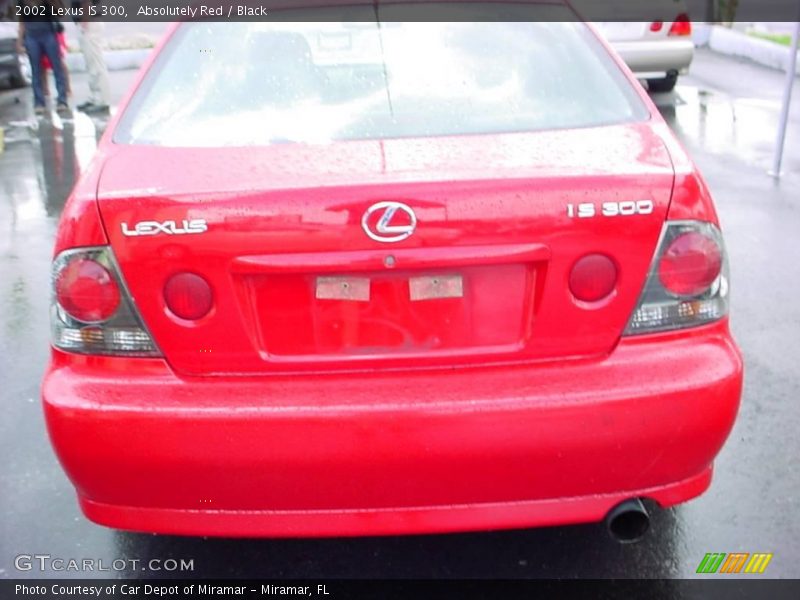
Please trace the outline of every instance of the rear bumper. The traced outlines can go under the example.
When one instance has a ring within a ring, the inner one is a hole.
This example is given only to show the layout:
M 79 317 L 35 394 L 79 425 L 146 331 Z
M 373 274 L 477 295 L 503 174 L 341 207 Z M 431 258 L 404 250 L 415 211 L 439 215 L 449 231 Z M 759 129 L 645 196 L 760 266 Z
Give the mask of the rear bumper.
M 723 323 L 682 334 L 623 340 L 611 356 L 601 360 L 457 370 L 289 377 L 181 379 L 162 360 L 88 359 L 55 352 L 42 387 L 49 433 L 59 458 L 76 487 L 84 513 L 98 523 L 122 529 L 196 535 L 261 536 L 365 535 L 509 528 L 597 521 L 615 504 L 630 497 L 650 497 L 666 507 L 702 494 L 710 482 L 712 462 L 733 426 L 741 392 L 742 364 L 736 347 Z
M 612 45 L 633 72 L 640 77 L 653 78 L 664 77 L 671 72 L 685 73 L 691 64 L 694 53 L 694 46 L 692 40 L 684 40 L 666 39 L 668 40 L 646 41 L 616 42 Z

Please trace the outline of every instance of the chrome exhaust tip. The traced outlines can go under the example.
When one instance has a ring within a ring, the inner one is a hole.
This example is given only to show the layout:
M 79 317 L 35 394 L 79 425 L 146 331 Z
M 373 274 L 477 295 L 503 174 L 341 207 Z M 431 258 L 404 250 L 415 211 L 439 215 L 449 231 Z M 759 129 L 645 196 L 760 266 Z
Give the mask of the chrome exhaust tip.
M 605 520 L 607 528 L 612 538 L 621 543 L 634 543 L 640 541 L 650 528 L 650 518 L 648 513 L 640 499 L 634 498 L 620 503 L 613 508 L 609 512 Z

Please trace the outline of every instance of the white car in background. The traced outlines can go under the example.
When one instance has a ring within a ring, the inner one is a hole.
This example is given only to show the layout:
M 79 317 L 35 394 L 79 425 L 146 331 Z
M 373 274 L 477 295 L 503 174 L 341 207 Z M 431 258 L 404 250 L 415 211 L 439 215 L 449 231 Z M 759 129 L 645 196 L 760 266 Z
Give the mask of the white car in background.
M 13 87 L 21 87 L 29 84 L 31 79 L 30 65 L 27 55 L 17 53 L 18 24 L 13 22 L 0 21 L 0 82 L 5 80 Z M 0 11 L 0 17 L 4 14 Z
M 687 72 L 694 56 L 694 44 L 692 40 L 692 25 L 687 13 L 680 11 L 671 22 L 663 21 L 641 22 L 603 22 L 595 24 L 597 28 L 611 44 L 631 69 L 639 78 L 647 81 L 649 90 L 655 92 L 670 92 L 675 86 L 679 75 Z

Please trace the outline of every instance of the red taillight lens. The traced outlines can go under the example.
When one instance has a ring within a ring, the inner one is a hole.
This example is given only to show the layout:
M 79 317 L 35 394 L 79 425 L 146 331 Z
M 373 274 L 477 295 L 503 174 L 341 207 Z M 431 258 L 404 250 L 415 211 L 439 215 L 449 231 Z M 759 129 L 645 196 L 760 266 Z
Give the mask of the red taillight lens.
M 126 290 L 125 285 L 110 248 L 106 246 L 95 246 L 65 250 L 56 256 L 53 263 L 51 320 L 52 345 L 62 351 L 91 355 L 130 356 L 161 356 Z
M 662 257 L 658 269 L 660 281 L 666 290 L 678 296 L 696 296 L 706 291 L 720 274 L 722 266 L 722 251 L 715 240 L 699 232 L 688 232 L 680 235 L 671 242 Z
M 591 254 L 583 257 L 576 262 L 572 269 L 569 280 L 569 287 L 575 299 L 585 302 L 596 302 L 607 297 L 614 291 L 617 281 L 617 269 L 615 264 L 609 257 L 599 254 Z
M 166 304 L 170 311 L 178 317 L 187 320 L 197 320 L 207 315 L 213 306 L 213 294 L 210 286 L 203 278 L 198 275 L 190 273 L 181 273 L 171 277 L 167 282 L 164 288 L 164 296 Z
M 650 31 L 655 33 L 660 32 L 663 28 L 663 22 L 661 21 L 655 21 L 657 22 L 652 22 L 650 26 Z
M 625 331 L 625 336 L 675 330 L 699 326 L 720 320 L 728 314 L 729 302 L 729 286 L 727 258 L 721 233 L 714 223 L 695 220 L 680 220 L 666 223 L 639 301 Z
M 120 303 L 120 293 L 118 285 L 107 269 L 96 261 L 89 259 L 78 259 L 67 264 L 58 274 L 56 284 L 56 299 L 58 303 L 69 316 L 84 323 L 94 323 L 104 321 L 114 315 Z
M 687 14 L 681 14 L 676 19 L 671 26 L 668 35 L 671 36 L 690 36 L 692 33 L 692 29 L 691 22 Z

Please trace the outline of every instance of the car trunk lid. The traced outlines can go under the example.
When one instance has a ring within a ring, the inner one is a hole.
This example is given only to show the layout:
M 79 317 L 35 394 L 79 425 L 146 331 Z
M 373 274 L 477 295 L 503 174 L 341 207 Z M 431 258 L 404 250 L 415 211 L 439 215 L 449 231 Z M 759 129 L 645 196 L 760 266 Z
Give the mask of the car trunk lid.
M 673 182 L 673 169 L 661 139 L 647 123 L 577 130 L 462 137 L 345 142 L 326 145 L 287 144 L 256 148 L 191 149 L 117 145 L 103 171 L 98 198 L 106 230 L 131 295 L 165 357 L 178 372 L 191 375 L 383 368 L 413 368 L 599 356 L 613 350 L 636 304 L 665 219 Z M 569 271 L 577 259 L 589 253 L 605 253 L 619 266 L 619 280 L 610 299 L 588 306 L 575 300 L 568 289 Z M 161 291 L 172 274 L 197 273 L 211 284 L 215 307 L 207 317 L 191 323 L 171 315 Z M 641 201 L 652 203 L 646 214 L 604 214 L 604 204 L 630 207 Z

